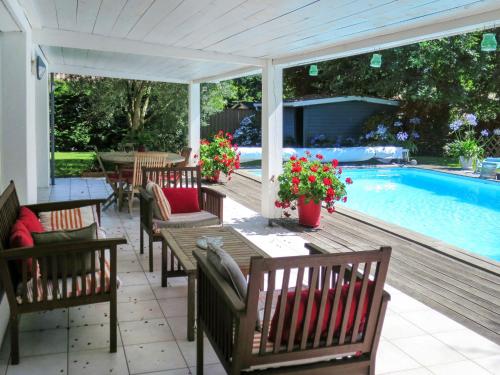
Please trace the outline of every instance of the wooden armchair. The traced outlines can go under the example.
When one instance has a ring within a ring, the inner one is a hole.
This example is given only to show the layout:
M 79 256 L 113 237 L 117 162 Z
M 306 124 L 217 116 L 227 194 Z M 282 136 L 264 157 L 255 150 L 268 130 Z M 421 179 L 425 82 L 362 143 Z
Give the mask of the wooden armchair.
M 142 182 L 143 186 L 140 190 L 140 253 L 143 254 L 144 244 L 144 231 L 148 235 L 149 253 L 149 270 L 153 273 L 153 242 L 158 242 L 163 241 L 159 230 L 162 228 L 175 227 L 184 227 L 189 228 L 216 225 L 221 225 L 223 222 L 223 200 L 226 195 L 207 187 L 202 186 L 201 181 L 201 170 L 199 166 L 194 167 L 143 168 L 143 173 Z M 169 221 L 166 222 L 155 219 L 153 215 L 153 209 L 154 199 L 146 190 L 146 185 L 148 181 L 152 181 L 158 184 L 162 187 L 175 188 L 198 188 L 198 194 L 199 206 L 202 212 L 193 214 L 173 214 Z
M 14 184 L 12 181 L 0 197 L 0 273 L 2 282 L 10 308 L 11 360 L 13 364 L 19 364 L 19 335 L 18 328 L 20 316 L 27 313 L 110 301 L 110 352 L 116 352 L 117 346 L 117 246 L 127 242 L 122 238 L 100 239 L 76 242 L 59 242 L 54 244 L 20 248 L 8 248 L 11 229 L 18 217 L 20 206 Z M 36 204 L 26 206 L 36 214 L 49 211 L 63 210 L 92 205 L 96 205 L 98 218 L 100 223 L 100 206 L 103 200 L 79 200 L 73 201 Z M 90 254 L 91 271 L 86 273 L 84 262 L 78 262 L 85 254 Z M 39 270 L 48 269 L 47 265 L 51 266 L 50 275 Z M 15 270 L 22 269 L 19 275 Z
M 198 250 L 194 252 L 198 267 L 197 324 L 197 375 L 203 375 L 203 338 L 205 333 L 228 374 L 239 374 L 250 369 L 255 374 L 374 374 L 376 354 L 389 296 L 383 289 L 391 251 L 390 247 L 383 247 L 377 250 L 338 254 L 326 254 L 318 247 L 308 244 L 312 255 L 277 258 L 252 258 L 246 300 L 240 300 L 232 287 L 207 260 L 205 251 Z

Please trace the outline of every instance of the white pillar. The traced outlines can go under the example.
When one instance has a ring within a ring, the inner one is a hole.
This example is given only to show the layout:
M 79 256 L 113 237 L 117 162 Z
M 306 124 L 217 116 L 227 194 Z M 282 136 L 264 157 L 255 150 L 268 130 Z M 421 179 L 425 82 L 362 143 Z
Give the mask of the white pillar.
M 49 74 L 47 71 L 41 79 L 36 81 L 36 125 L 37 167 L 37 186 L 44 188 L 49 187 L 50 173 L 50 145 L 49 141 L 50 135 L 49 112 L 49 78 L 48 80 Z
M 0 34 L 2 41 L 2 59 L 1 63 L 2 77 L 1 150 L 2 177 L 2 190 L 10 181 L 14 179 L 21 204 L 37 202 L 37 178 L 36 145 L 35 112 L 35 78 L 32 71 L 32 59 L 33 51 L 30 32 L 9 32 Z
M 262 71 L 262 174 L 261 197 L 261 207 L 262 215 L 267 218 L 276 218 L 280 216 L 281 212 L 275 207 L 274 203 L 277 197 L 278 185 L 277 177 L 282 171 L 283 127 L 283 71 L 281 67 L 274 66 L 271 60 L 268 60 Z
M 188 116 L 188 146 L 192 148 L 192 156 L 197 155 L 199 156 L 200 142 L 201 113 L 200 90 L 200 83 L 190 83 L 188 89 L 188 99 L 189 103 Z M 193 157 L 191 159 L 191 163 L 196 162 Z

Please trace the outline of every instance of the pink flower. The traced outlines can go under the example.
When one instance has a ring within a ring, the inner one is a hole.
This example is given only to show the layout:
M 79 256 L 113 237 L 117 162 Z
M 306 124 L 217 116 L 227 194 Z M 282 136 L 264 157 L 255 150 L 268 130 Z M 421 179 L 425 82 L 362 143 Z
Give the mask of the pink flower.
M 344 196 L 342 199 L 342 200 L 344 203 L 347 202 L 347 196 Z
M 332 162 L 333 167 L 336 168 L 337 168 L 338 164 L 338 160 L 337 159 L 333 159 Z
M 316 157 L 318 160 L 322 160 L 323 159 L 323 155 L 319 154 L 316 154 Z
M 351 178 L 349 177 L 347 177 L 345 181 L 346 181 L 347 184 L 352 184 L 353 182 Z
M 282 206 L 282 205 L 279 201 L 275 201 L 275 207 L 277 208 L 281 208 Z
M 336 209 L 332 206 L 333 207 L 328 207 L 327 210 L 329 213 L 333 213 L 335 210 Z

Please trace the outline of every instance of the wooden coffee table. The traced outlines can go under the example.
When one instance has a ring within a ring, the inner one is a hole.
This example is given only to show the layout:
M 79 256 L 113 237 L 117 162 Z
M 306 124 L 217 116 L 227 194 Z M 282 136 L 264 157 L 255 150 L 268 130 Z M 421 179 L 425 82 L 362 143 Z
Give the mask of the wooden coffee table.
M 202 236 L 222 236 L 224 242 L 223 249 L 230 254 L 238 265 L 245 276 L 247 276 L 249 272 L 251 257 L 257 256 L 268 257 L 267 254 L 231 227 L 204 227 L 200 228 L 173 228 L 161 230 L 162 240 L 162 266 L 161 270 L 162 286 L 167 287 L 167 277 L 171 277 L 188 276 L 188 299 L 187 334 L 189 342 L 194 340 L 195 283 L 197 271 L 196 262 L 193 255 L 193 251 L 198 248 L 195 241 Z

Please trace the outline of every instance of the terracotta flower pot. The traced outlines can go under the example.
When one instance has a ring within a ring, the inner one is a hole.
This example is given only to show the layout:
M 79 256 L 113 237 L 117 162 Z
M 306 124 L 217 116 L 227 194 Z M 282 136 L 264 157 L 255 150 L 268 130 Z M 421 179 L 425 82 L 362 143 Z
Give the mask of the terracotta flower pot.
M 298 200 L 298 205 L 299 224 L 308 227 L 316 228 L 320 225 L 321 215 L 321 202 L 317 203 L 316 204 L 312 198 L 307 204 L 305 197 L 301 196 Z
M 220 171 L 215 171 L 213 175 L 208 177 L 207 178 L 208 181 L 214 183 L 218 183 L 220 180 Z

